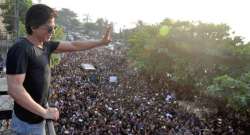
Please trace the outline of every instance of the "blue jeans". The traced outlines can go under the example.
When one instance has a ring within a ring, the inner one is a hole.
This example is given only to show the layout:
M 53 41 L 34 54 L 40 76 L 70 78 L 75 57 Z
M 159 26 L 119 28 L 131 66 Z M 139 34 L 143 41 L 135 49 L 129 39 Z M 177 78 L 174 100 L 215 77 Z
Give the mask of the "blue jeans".
M 45 122 L 46 124 L 45 120 L 40 123 L 34 124 L 30 124 L 21 120 L 15 115 L 15 114 L 13 110 L 11 125 L 12 130 L 18 135 L 46 135 L 45 128 Z

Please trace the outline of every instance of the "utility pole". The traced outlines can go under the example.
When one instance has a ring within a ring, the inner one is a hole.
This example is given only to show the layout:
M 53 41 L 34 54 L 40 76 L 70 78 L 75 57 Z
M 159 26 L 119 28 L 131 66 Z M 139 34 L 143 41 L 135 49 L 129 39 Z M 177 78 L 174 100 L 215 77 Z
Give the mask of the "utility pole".
M 91 20 L 90 17 L 90 16 L 91 15 L 87 14 L 82 15 L 84 16 L 83 21 L 87 23 Z
M 17 40 L 19 37 L 19 0 L 15 0 L 15 18 L 14 16 L 15 20 L 15 25 L 14 30 L 15 28 L 14 32 L 15 30 L 15 39 Z

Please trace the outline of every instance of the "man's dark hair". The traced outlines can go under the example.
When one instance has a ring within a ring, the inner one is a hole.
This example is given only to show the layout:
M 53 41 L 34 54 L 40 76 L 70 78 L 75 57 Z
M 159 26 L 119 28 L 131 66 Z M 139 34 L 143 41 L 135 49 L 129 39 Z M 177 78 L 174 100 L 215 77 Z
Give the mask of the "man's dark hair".
M 37 28 L 42 25 L 47 23 L 48 20 L 54 17 L 56 17 L 56 11 L 46 5 L 42 4 L 36 4 L 29 8 L 29 9 L 26 14 L 25 22 L 25 26 L 27 34 L 31 35 L 32 33 L 32 29 L 30 28 Z

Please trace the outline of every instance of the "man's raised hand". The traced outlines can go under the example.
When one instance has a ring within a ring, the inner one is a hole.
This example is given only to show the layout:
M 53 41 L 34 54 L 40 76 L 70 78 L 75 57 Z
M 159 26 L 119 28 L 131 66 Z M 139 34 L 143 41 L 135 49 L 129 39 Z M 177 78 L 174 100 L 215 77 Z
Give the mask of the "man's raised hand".
M 102 38 L 101 43 L 103 45 L 108 45 L 112 40 L 112 25 L 108 25 L 108 26 L 105 31 L 105 33 Z

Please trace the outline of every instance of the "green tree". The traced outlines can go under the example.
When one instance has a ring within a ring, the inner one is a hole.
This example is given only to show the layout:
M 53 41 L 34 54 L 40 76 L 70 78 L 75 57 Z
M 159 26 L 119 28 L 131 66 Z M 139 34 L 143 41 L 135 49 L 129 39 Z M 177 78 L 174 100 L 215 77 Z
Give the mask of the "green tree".
M 90 33 L 95 31 L 96 33 L 98 31 L 98 27 L 97 27 L 96 23 L 88 22 L 89 23 L 85 23 L 83 24 L 84 30 L 85 32 L 83 33 L 88 35 L 95 36 Z
M 236 80 L 233 82 L 240 82 L 239 77 L 248 72 L 250 68 L 250 64 L 245 61 L 250 61 L 250 53 L 249 44 L 244 44 L 242 40 L 243 38 L 239 36 L 232 37 L 230 34 L 230 27 L 225 24 L 210 24 L 199 22 L 175 21 L 168 19 L 166 19 L 159 24 L 153 25 L 148 25 L 138 22 L 137 27 L 130 31 L 133 31 L 128 40 L 131 46 L 128 55 L 133 64 L 145 74 L 152 77 L 156 80 L 163 77 L 176 82 L 180 85 L 185 86 L 193 86 L 194 90 L 200 93 L 206 93 L 206 88 L 217 83 L 213 80 L 226 74 Z M 233 96 L 224 96 L 229 98 L 228 102 Z M 235 104 L 240 102 L 230 102 L 230 104 Z M 238 95 L 234 90 L 232 94 Z M 240 89 L 244 86 L 235 88 Z M 240 85 L 244 85 L 244 83 L 240 83 Z M 247 92 L 243 93 L 245 96 Z M 224 86 L 223 89 L 227 89 Z
M 10 32 L 10 31 L 14 31 L 15 25 L 15 9 L 14 11 L 15 7 L 16 1 L 10 0 L 6 0 L 5 3 L 7 3 L 3 5 L 2 4 L 1 9 L 3 12 L 2 17 L 3 15 L 3 23 L 5 24 L 6 30 Z M 32 5 L 32 0 L 18 0 L 17 3 L 18 3 L 19 17 L 19 25 L 21 25 L 21 28 L 24 23 L 25 19 L 25 15 L 27 11 Z M 22 32 L 21 30 L 21 34 L 23 34 Z
M 64 31 L 67 32 L 78 31 L 79 29 L 80 26 L 81 28 L 81 24 L 77 18 L 77 14 L 72 11 L 71 10 L 66 8 L 62 8 L 62 9 L 58 11 L 58 16 L 56 20 L 56 23 L 64 28 Z
M 103 19 L 104 18 L 98 18 L 95 23 L 95 24 L 97 28 L 96 30 L 100 32 L 99 33 L 100 35 L 102 31 L 103 32 L 105 28 L 108 24 L 108 21 Z
M 63 27 L 59 26 L 55 31 L 55 33 L 52 38 L 52 40 L 62 40 L 64 37 L 64 32 Z M 60 63 L 61 59 L 61 55 L 59 54 L 52 54 L 51 59 L 51 60 L 50 64 L 52 68 Z
M 250 73 L 248 72 L 249 73 L 245 73 L 239 78 L 238 79 L 230 77 L 231 76 L 225 75 L 217 77 L 213 80 L 213 84 L 208 87 L 208 92 L 214 96 L 225 99 L 228 104 L 234 108 L 238 110 L 241 109 L 247 109 L 248 105 L 250 105 L 250 86 L 249 88 Z

